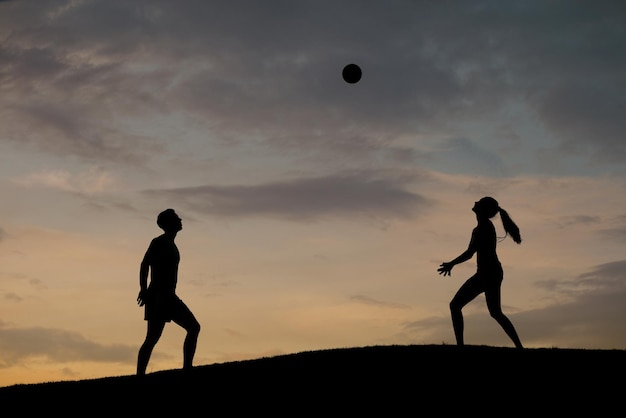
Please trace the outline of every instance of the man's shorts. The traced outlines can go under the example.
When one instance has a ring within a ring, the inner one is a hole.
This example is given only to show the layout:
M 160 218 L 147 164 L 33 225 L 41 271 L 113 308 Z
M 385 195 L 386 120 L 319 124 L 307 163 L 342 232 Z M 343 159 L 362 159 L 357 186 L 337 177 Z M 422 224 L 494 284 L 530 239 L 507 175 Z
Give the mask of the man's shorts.
M 170 293 L 162 294 L 153 293 L 148 298 L 145 304 L 144 319 L 150 321 L 159 321 L 170 322 L 175 318 L 179 318 L 189 314 L 190 310 L 180 298 L 175 294 Z

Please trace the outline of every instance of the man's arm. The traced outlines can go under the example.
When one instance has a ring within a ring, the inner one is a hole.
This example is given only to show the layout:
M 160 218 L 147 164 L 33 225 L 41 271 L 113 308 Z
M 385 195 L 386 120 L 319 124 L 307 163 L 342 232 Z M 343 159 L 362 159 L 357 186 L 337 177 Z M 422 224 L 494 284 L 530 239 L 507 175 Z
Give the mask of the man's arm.
M 140 289 L 142 290 L 146 290 L 147 288 L 148 283 L 149 263 L 146 258 L 144 258 L 140 266 L 140 275 L 139 279 Z
M 149 257 L 150 247 L 144 257 L 140 265 L 139 282 L 140 286 L 140 290 L 137 299 L 139 306 L 144 306 L 145 302 L 148 283 L 148 275 L 150 267 Z

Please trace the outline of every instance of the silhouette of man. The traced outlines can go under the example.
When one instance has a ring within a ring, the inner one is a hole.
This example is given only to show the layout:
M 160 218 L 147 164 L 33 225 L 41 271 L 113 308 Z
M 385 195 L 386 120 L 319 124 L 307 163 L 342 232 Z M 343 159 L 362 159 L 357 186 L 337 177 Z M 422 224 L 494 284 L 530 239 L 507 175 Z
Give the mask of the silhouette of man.
M 144 376 L 153 349 L 160 338 L 166 323 L 172 321 L 187 331 L 183 346 L 183 370 L 191 370 L 200 329 L 200 325 L 191 311 L 176 294 L 180 254 L 174 241 L 177 234 L 182 228 L 182 220 L 173 209 L 167 209 L 159 214 L 157 218 L 157 225 L 165 232 L 152 240 L 141 263 L 139 280 L 140 290 L 137 300 L 139 306 L 144 306 L 144 318 L 147 322 L 147 335 L 138 353 L 137 376 Z M 150 270 L 150 282 L 148 287 L 148 274 Z

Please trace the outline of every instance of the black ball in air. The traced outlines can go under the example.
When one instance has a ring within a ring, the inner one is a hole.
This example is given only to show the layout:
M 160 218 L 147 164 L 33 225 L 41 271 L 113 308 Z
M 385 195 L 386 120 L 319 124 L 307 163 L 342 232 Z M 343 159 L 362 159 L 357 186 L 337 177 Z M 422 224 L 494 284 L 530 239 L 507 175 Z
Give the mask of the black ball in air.
M 354 84 L 361 80 L 362 74 L 362 70 L 358 65 L 354 64 L 348 64 L 343 68 L 342 75 L 344 81 L 350 84 Z

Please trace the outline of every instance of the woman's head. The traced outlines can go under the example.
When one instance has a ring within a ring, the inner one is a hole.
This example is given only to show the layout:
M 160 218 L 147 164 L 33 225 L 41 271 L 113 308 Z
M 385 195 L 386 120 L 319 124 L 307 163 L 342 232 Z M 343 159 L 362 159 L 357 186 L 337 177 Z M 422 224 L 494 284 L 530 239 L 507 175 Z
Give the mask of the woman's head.
M 498 203 L 493 197 L 486 196 L 477 201 L 472 209 L 477 215 L 484 216 L 488 218 L 492 218 L 499 212 L 500 208 Z
M 492 197 L 486 196 L 476 202 L 472 210 L 480 217 L 493 218 L 498 212 L 506 233 L 517 243 L 521 244 L 521 235 L 518 227 L 510 217 L 507 211 L 501 208 L 496 200 Z

